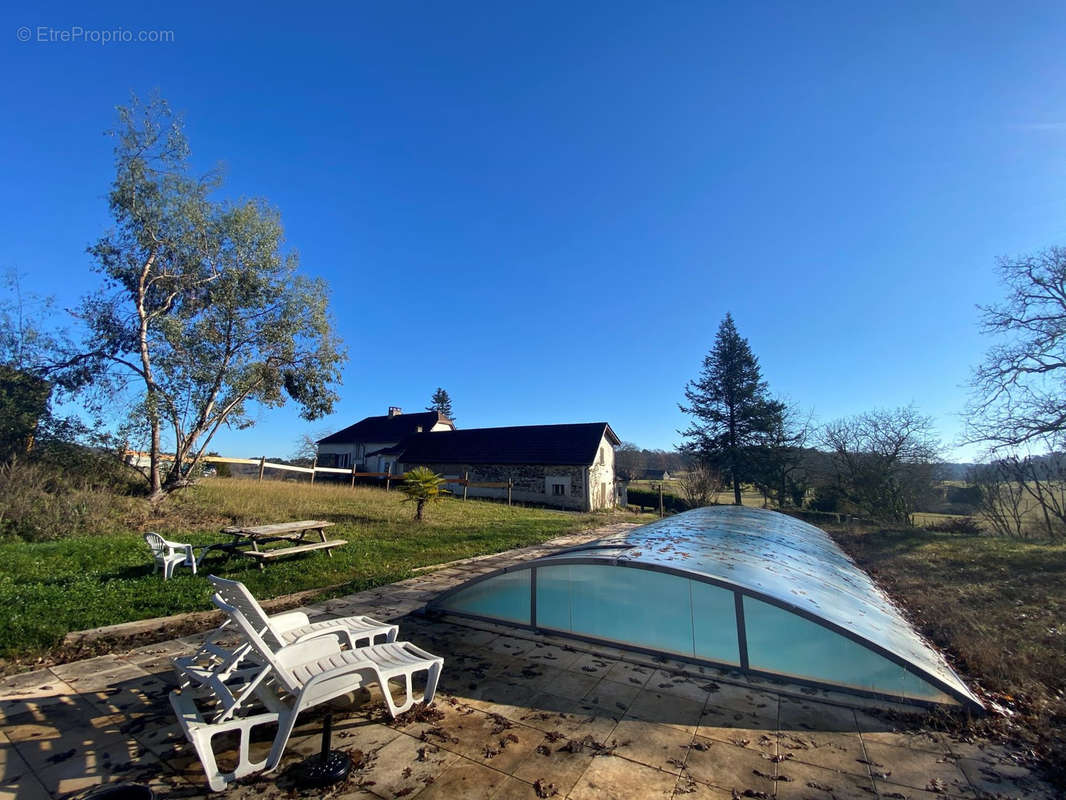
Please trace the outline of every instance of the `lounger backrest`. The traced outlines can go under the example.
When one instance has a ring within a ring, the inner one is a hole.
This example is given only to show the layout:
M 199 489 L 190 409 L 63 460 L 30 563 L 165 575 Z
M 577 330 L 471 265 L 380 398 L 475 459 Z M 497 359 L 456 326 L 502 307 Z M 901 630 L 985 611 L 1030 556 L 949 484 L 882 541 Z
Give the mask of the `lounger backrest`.
M 166 554 L 166 542 L 159 534 L 152 532 L 145 532 L 144 539 L 152 551 L 153 555 L 157 558 L 163 558 Z
M 258 602 L 243 583 L 224 579 L 212 575 L 208 577 L 212 583 L 218 596 L 228 604 L 238 609 L 247 621 L 252 625 L 268 646 L 275 650 L 285 645 L 281 636 L 271 625 L 269 618 Z
M 288 691 L 294 693 L 299 692 L 301 685 L 287 668 L 280 662 L 272 648 L 266 643 L 254 624 L 249 621 L 239 608 L 227 602 L 220 594 L 216 593 L 212 597 L 212 602 L 237 626 L 245 640 L 263 661 L 270 666 L 277 681 Z

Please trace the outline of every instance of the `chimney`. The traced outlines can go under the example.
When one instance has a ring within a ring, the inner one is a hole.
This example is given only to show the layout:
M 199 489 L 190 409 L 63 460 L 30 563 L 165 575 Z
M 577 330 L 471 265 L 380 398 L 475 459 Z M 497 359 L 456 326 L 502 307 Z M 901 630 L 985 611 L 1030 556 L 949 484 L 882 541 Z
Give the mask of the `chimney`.
M 402 414 L 402 408 L 393 406 L 390 406 L 388 410 L 388 417 L 393 417 L 398 416 Z

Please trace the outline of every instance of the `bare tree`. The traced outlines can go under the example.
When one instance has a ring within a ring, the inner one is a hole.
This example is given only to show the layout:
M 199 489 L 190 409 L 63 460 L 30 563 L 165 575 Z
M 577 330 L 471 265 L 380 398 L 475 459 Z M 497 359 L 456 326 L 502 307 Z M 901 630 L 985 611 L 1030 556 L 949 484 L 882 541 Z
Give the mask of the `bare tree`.
M 615 450 L 615 470 L 619 477 L 624 480 L 638 479 L 643 473 L 646 468 L 647 459 L 644 451 L 632 442 L 622 442 Z
M 910 515 L 920 500 L 931 491 L 935 461 L 938 457 L 939 443 L 933 432 L 931 418 L 921 415 L 913 405 L 892 410 L 876 410 L 825 425 L 821 435 L 822 444 L 831 452 L 836 484 L 852 504 L 862 512 L 871 516 L 896 522 L 909 522 Z
M 1016 448 L 1036 442 L 1046 442 L 1052 450 L 1063 447 L 1066 430 L 1066 248 L 1054 247 L 1036 254 L 1013 260 L 1000 260 L 999 273 L 1008 290 L 1007 299 L 1000 305 L 982 307 L 982 332 L 1002 339 L 989 349 L 983 364 L 975 371 L 972 380 L 973 398 L 968 409 L 968 442 L 986 443 L 993 452 L 1013 452 Z
M 683 496 L 689 505 L 694 508 L 702 507 L 710 504 L 724 486 L 721 473 L 706 464 L 694 464 L 685 472 L 681 474 L 678 480 Z

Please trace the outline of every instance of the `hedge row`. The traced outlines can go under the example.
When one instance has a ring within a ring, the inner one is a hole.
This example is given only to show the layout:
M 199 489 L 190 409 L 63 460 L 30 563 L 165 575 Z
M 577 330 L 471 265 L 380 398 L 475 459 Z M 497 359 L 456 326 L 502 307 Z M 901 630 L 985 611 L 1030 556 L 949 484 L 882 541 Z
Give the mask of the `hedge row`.
M 646 508 L 659 509 L 659 492 L 637 488 L 629 488 L 627 492 L 628 503 Z M 689 510 L 690 506 L 685 500 L 675 495 L 663 492 L 663 506 L 665 511 L 678 513 Z

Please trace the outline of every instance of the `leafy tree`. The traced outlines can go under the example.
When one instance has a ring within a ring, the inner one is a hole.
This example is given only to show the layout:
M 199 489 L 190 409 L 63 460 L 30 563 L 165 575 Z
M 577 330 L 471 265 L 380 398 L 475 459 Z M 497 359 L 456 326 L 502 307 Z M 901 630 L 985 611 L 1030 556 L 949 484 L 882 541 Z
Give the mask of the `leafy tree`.
M 968 411 L 968 441 L 987 443 L 992 451 L 1012 451 L 1020 446 L 1038 444 L 1052 450 L 1066 445 L 1066 247 L 1053 247 L 1037 254 L 1011 261 L 1001 260 L 998 271 L 1009 292 L 1006 300 L 999 305 L 982 307 L 983 332 L 1002 339 L 989 350 L 983 363 L 975 372 L 972 379 L 973 398 Z
M 70 439 L 85 435 L 88 431 L 78 418 L 55 416 L 50 407 L 56 389 L 62 399 L 72 386 L 60 380 L 60 371 L 71 357 L 71 342 L 64 331 L 43 326 L 44 321 L 55 318 L 52 299 L 23 294 L 19 275 L 14 271 L 8 271 L 0 282 L 4 293 L 0 297 L 0 460 L 29 452 L 36 441 L 62 436 Z
M 441 488 L 445 482 L 444 478 L 427 467 L 421 466 L 409 470 L 400 489 L 407 495 L 406 501 L 416 502 L 415 520 L 422 522 L 424 509 L 427 504 L 439 500 L 441 494 L 447 491 Z
M 452 402 L 447 391 L 442 388 L 438 387 L 431 398 L 431 405 L 426 407 L 426 411 L 436 411 L 446 418 L 454 422 L 454 418 L 452 410 Z
M 733 488 L 734 504 L 741 505 L 741 483 L 755 480 L 758 476 L 757 450 L 771 445 L 774 432 L 780 427 L 785 405 L 770 398 L 757 361 L 747 341 L 739 335 L 731 315 L 727 314 L 719 328 L 713 348 L 704 359 L 699 378 L 686 384 L 685 395 L 688 405 L 679 405 L 680 409 L 694 418 L 689 427 L 679 433 L 688 440 L 682 448 L 711 468 L 718 470 Z
M 108 201 L 116 226 L 89 249 L 105 285 L 83 301 L 78 314 L 87 326 L 86 355 L 78 362 L 98 382 L 135 391 L 151 456 L 147 476 L 154 500 L 186 484 L 214 435 L 223 424 L 244 429 L 254 424 L 253 404 L 275 408 L 290 398 L 297 402 L 305 419 L 317 419 L 330 411 L 337 396 L 331 389 L 344 357 L 328 316 L 326 284 L 297 274 L 297 255 L 283 252 L 283 233 L 279 213 L 262 201 L 216 202 L 211 194 L 222 185 L 217 171 L 199 178 L 190 174 L 188 145 L 181 124 L 161 99 L 142 105 L 135 97 L 130 107 L 118 108 L 119 128 L 114 132 L 116 173 Z M 164 462 L 164 429 L 174 458 Z
M 838 491 L 859 511 L 875 518 L 906 523 L 920 501 L 930 494 L 934 478 L 934 462 L 938 459 L 939 443 L 933 431 L 931 418 L 922 415 L 912 406 L 889 410 L 878 410 L 833 422 L 825 426 L 821 435 L 822 445 L 831 452 Z

